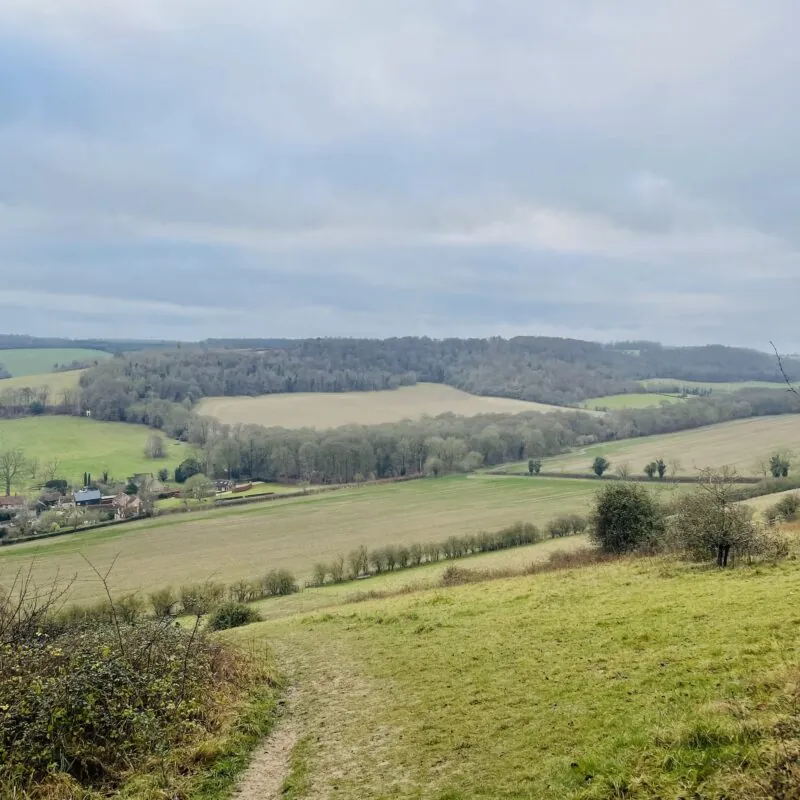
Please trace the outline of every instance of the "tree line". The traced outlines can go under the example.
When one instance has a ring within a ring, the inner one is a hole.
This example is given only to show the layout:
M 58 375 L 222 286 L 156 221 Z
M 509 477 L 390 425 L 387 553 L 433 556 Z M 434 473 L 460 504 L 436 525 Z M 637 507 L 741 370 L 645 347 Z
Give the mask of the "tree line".
M 667 433 L 735 419 L 797 411 L 798 400 L 788 393 L 750 390 L 720 397 L 691 399 L 684 403 L 656 408 L 624 410 L 600 417 L 572 411 L 545 414 L 534 412 L 512 415 L 481 415 L 469 418 L 448 414 L 437 417 L 371 426 L 349 426 L 328 430 L 267 428 L 255 425 L 225 425 L 210 417 L 201 417 L 182 407 L 160 401 L 140 406 L 134 421 L 165 429 L 165 433 L 195 445 L 198 456 L 180 475 L 186 479 L 199 470 L 208 476 L 275 481 L 299 481 L 313 484 L 344 483 L 418 475 L 439 476 L 514 461 L 530 460 L 532 469 L 541 469 L 542 459 L 579 447 L 624 438 Z
M 171 349 L 127 353 L 88 371 L 82 378 L 85 407 L 100 419 L 126 420 L 132 407 L 158 399 L 191 406 L 205 396 L 236 396 L 299 392 L 336 392 L 390 389 L 422 382 L 442 383 L 478 395 L 501 396 L 566 406 L 575 405 L 590 397 L 642 390 L 638 380 L 666 376 L 681 380 L 779 380 L 776 363 L 768 354 L 727 347 L 665 348 L 655 345 L 633 351 L 595 343 L 543 337 L 520 337 L 513 339 L 447 339 L 407 338 L 383 340 L 334 339 L 301 340 L 267 344 L 257 350 L 258 341 L 246 341 L 252 349 L 236 349 L 236 341 L 222 342 L 231 348 L 189 346 Z

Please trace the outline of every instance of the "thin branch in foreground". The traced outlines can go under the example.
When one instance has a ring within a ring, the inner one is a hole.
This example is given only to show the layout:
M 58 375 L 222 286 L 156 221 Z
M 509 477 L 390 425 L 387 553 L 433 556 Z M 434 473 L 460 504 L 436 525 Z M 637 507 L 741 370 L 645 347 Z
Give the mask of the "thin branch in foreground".
M 774 351 L 778 364 L 781 373 L 789 391 L 800 397 L 800 393 L 791 382 L 785 370 L 782 358 L 781 357 L 774 342 L 770 341 L 770 344 Z

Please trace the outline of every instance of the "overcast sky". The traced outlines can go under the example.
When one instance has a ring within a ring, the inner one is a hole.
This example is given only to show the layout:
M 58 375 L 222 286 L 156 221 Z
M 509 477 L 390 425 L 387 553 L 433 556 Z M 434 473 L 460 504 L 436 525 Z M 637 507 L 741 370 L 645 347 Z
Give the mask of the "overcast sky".
M 210 336 L 562 335 L 605 340 L 644 338 L 687 344 L 713 342 L 800 350 L 800 50 L 796 45 L 800 8 L 795 0 L 308 0 L 135 0 L 0 0 L 0 331 L 50 335 L 195 339 Z

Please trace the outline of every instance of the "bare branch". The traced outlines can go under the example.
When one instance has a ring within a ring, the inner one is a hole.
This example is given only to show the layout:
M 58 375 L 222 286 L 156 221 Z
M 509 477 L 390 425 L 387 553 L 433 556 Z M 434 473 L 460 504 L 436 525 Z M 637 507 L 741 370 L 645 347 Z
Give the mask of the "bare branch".
M 770 341 L 770 344 L 773 348 L 779 368 L 784 380 L 787 385 L 788 391 L 800 397 L 800 392 L 794 387 L 787 374 L 784 367 L 783 361 L 774 342 Z
M 113 622 L 121 654 L 127 661 L 128 659 L 122 635 L 121 628 L 116 611 L 116 607 L 111 594 L 108 582 L 108 578 L 112 571 L 120 554 L 115 556 L 105 574 L 102 574 L 88 558 L 85 554 L 81 553 L 80 555 L 93 571 L 102 584 L 109 603 L 109 607 Z

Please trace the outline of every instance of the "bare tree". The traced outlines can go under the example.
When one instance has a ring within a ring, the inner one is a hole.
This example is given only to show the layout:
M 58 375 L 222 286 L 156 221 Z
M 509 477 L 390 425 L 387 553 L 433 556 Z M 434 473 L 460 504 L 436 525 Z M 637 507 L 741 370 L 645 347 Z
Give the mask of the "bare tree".
M 0 480 L 4 483 L 6 496 L 11 495 L 11 489 L 17 478 L 24 468 L 26 463 L 23 451 L 17 447 L 12 449 L 0 452 Z
M 55 480 L 61 465 L 60 459 L 57 457 L 53 457 L 45 463 L 42 469 L 42 474 L 47 482 Z
M 32 457 L 28 462 L 28 469 L 31 480 L 35 482 L 39 473 L 40 463 L 39 459 L 36 457 Z

